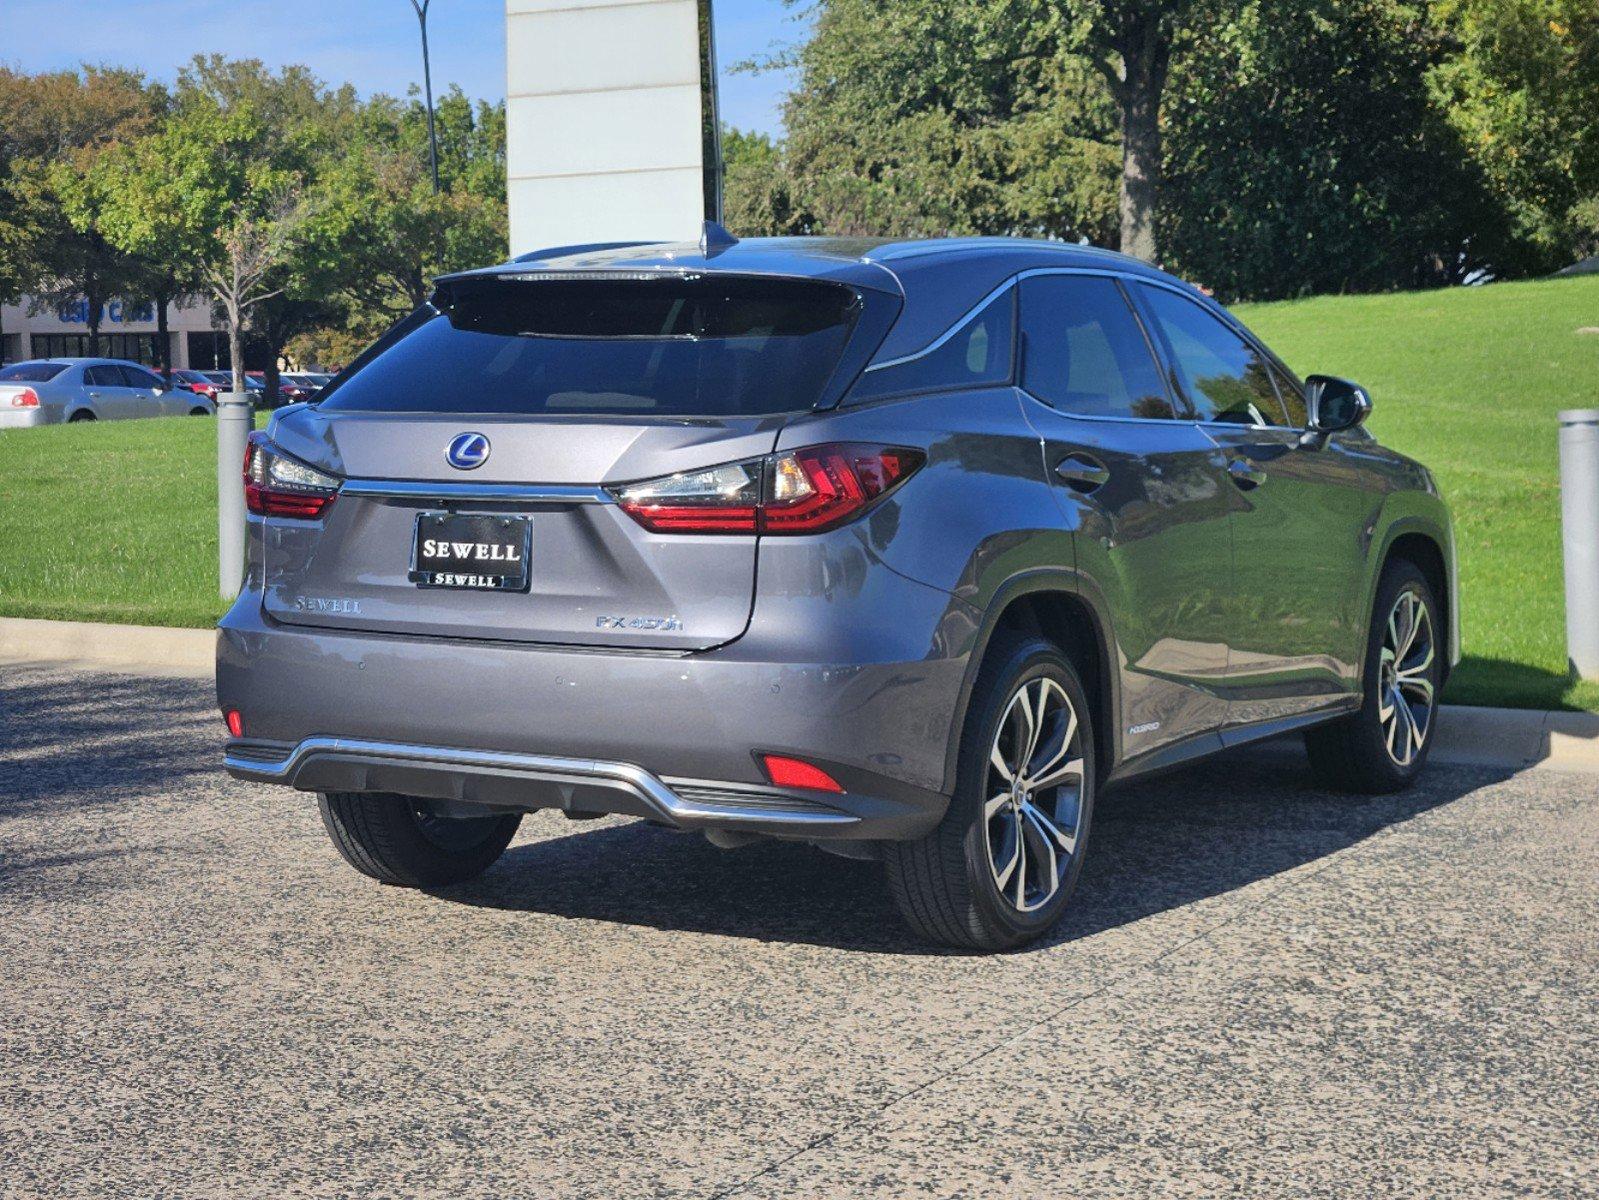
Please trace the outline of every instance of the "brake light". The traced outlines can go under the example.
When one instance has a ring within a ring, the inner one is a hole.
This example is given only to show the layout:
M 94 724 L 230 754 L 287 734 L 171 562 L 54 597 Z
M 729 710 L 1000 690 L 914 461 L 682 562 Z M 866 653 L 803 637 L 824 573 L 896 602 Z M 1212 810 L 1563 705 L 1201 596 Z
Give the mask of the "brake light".
M 11 407 L 25 408 L 38 407 L 39 401 L 37 393 L 31 388 L 23 388 L 11 395 L 10 402 Z
M 225 722 L 230 735 L 235 738 L 242 738 L 244 734 L 242 716 L 239 710 L 231 709 L 225 711 Z
M 321 516 L 336 497 L 340 480 L 280 452 L 261 431 L 251 433 L 247 444 L 244 466 L 244 483 L 247 506 L 251 512 L 260 515 L 313 519 Z
M 767 754 L 762 756 L 762 763 L 770 781 L 774 786 L 798 788 L 836 793 L 842 793 L 846 790 L 830 775 L 822 769 L 804 761 L 783 756 Z
M 918 450 L 853 443 L 832 443 L 635 483 L 613 490 L 623 510 L 650 531 L 668 533 L 738 533 L 797 534 L 821 532 L 846 522 L 908 478 L 926 459 Z

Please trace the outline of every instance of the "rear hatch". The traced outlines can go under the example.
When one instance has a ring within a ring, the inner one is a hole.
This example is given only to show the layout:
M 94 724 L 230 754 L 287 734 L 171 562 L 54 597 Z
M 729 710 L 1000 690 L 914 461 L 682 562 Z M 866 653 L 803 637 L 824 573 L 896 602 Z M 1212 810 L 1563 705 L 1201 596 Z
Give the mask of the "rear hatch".
M 678 650 L 705 649 L 737 638 L 749 623 L 757 564 L 754 535 L 650 533 L 619 507 L 607 487 L 767 455 L 788 415 L 812 408 L 840 362 L 861 302 L 846 286 L 813 281 L 712 274 L 625 279 L 467 277 L 443 288 L 434 301 L 387 335 L 310 405 L 283 413 L 268 432 L 276 451 L 342 480 L 336 500 L 316 519 L 269 517 L 264 523 L 264 608 L 279 621 L 304 626 L 602 647 Z M 441 572 L 435 551 L 458 557 Z

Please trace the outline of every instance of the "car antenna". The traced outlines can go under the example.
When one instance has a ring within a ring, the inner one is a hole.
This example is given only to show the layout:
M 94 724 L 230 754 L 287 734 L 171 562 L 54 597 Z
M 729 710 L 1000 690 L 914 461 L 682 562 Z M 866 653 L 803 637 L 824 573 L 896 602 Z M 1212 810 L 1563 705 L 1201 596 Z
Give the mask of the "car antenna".
M 737 244 L 739 239 L 718 222 L 708 219 L 703 222 L 699 243 L 703 256 L 707 258 L 713 257 Z

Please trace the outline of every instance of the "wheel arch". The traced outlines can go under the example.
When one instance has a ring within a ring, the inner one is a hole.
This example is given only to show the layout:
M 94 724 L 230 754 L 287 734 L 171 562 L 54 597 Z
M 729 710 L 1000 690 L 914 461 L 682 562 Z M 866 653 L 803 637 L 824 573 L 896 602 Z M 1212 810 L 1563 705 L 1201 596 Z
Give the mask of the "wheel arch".
M 1381 579 L 1391 563 L 1398 560 L 1410 561 L 1423 573 L 1441 608 L 1442 623 L 1446 632 L 1447 644 L 1443 673 L 1445 681 L 1460 658 L 1460 620 L 1457 570 L 1452 533 L 1446 519 L 1442 524 L 1419 515 L 1407 515 L 1392 522 L 1385 531 L 1380 552 L 1375 558 L 1375 568 L 1368 583 L 1366 611 L 1371 611 Z
M 1091 582 L 1073 571 L 1052 569 L 1025 573 L 1009 580 L 997 590 L 987 607 L 972 647 L 954 717 L 945 768 L 946 792 L 952 789 L 956 775 L 960 742 L 977 676 L 995 633 L 1001 629 L 1041 636 L 1059 646 L 1077 668 L 1094 710 L 1095 750 L 1102 779 L 1120 762 L 1120 681 L 1117 673 L 1114 635 L 1105 602 Z

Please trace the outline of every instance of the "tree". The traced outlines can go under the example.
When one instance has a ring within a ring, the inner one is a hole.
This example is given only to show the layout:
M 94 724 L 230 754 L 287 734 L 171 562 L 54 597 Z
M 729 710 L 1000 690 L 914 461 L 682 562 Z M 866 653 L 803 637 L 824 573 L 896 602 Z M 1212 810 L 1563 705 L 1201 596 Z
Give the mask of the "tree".
M 349 327 L 373 335 L 426 300 L 436 275 L 501 261 L 507 252 L 503 106 L 479 104 L 476 111 L 458 87 L 452 87 L 437 103 L 440 191 L 433 190 L 428 160 L 425 115 L 419 105 L 376 95 L 361 111 L 348 141 L 327 164 L 319 186 L 322 204 L 311 234 L 327 265 L 326 286 L 342 296 L 350 312 Z
M 1489 262 L 1504 225 L 1460 139 L 1429 99 L 1426 72 L 1450 50 L 1410 5 L 1387 0 L 1251 0 L 1228 16 L 1191 31 L 1176 47 L 1165 113 L 1167 178 L 1160 214 L 1166 264 L 1232 298 L 1271 298 L 1322 292 L 1369 291 L 1457 283 Z
M 1116 119 L 1103 82 L 1079 55 L 1068 50 L 1066 32 L 1054 11 L 1037 0 L 831 0 L 817 7 L 811 38 L 781 64 L 797 66 L 800 80 L 784 108 L 789 135 L 779 158 L 791 184 L 783 205 L 816 232 L 865 235 L 1022 234 L 1115 241 Z M 729 157 L 729 212 L 751 203 L 743 189 L 761 178 L 753 171 L 738 172 Z M 772 160 L 750 159 L 775 197 Z
M 0 300 L 14 299 L 26 290 L 41 304 L 57 304 L 81 298 L 86 301 L 90 332 L 97 340 L 102 307 L 107 300 L 124 294 L 130 281 L 128 265 L 92 221 L 82 227 L 69 218 L 69 205 L 56 186 L 74 179 L 105 148 L 152 128 L 165 104 L 165 93 L 135 72 L 106 67 L 26 76 L 0 67 Z
M 101 218 L 109 238 L 126 253 L 182 263 L 213 297 L 227 325 L 235 391 L 243 391 L 243 342 L 245 322 L 255 307 L 285 290 L 279 274 L 303 235 L 309 216 L 303 155 L 293 138 L 268 127 L 249 100 L 224 103 L 200 89 L 191 89 L 181 96 L 178 107 L 160 131 L 112 152 L 124 183 Z
M 1119 194 L 1119 249 L 1147 261 L 1158 261 L 1157 215 L 1160 203 L 1163 168 L 1161 109 L 1167 83 L 1174 39 L 1189 27 L 1199 6 L 1195 0 L 1060 0 L 1060 14 L 1069 29 L 1068 45 L 1080 50 L 1103 79 L 1119 112 L 1122 155 Z M 1228 4 L 1213 0 L 1208 20 L 1225 19 Z
M 1430 15 L 1449 50 L 1427 72 L 1435 107 L 1458 135 L 1463 150 L 1480 171 L 1503 219 L 1503 236 L 1484 250 L 1499 274 L 1547 272 L 1592 251 L 1599 228 L 1599 18 L 1599 7 L 1590 0 L 1439 0 Z

